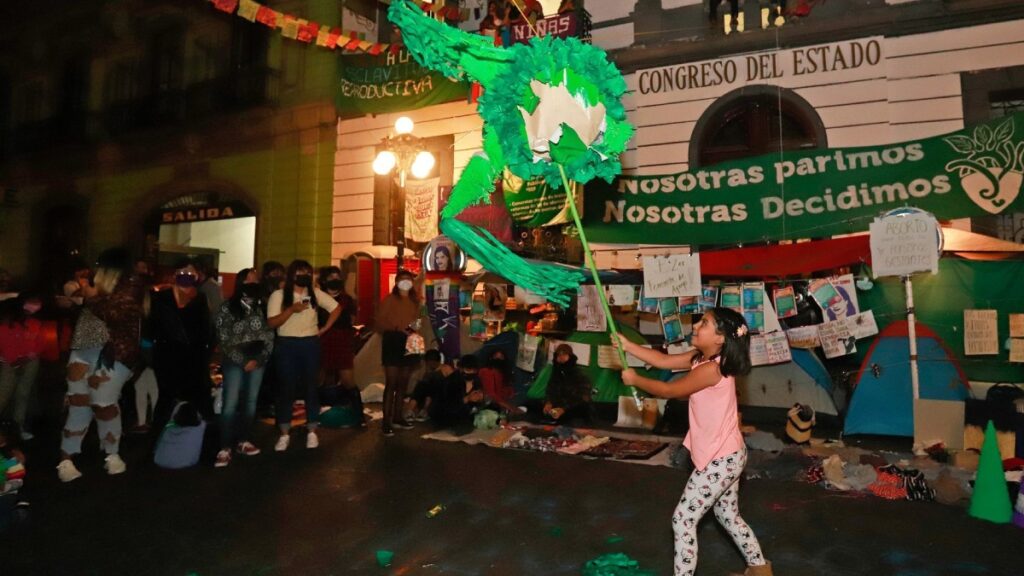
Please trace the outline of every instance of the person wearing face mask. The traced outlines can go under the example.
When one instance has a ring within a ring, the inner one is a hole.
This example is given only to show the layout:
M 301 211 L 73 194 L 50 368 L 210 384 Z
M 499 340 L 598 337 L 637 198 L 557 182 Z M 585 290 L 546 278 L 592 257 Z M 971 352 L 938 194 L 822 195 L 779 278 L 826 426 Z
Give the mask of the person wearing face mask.
M 263 264 L 261 270 L 261 281 L 263 285 L 263 298 L 264 306 L 269 300 L 269 298 L 272 293 L 282 288 L 284 284 L 286 270 L 283 264 L 277 261 L 271 260 Z
M 320 269 L 318 276 L 321 288 L 338 303 L 341 311 L 337 321 L 321 336 L 321 358 L 322 380 L 324 387 L 337 387 L 341 397 L 347 398 L 360 423 L 360 427 L 365 427 L 363 416 L 363 407 L 360 392 L 355 383 L 353 370 L 355 333 L 353 326 L 353 318 L 356 311 L 356 304 L 354 299 L 345 292 L 341 269 L 336 266 L 328 266 Z
M 214 323 L 218 342 L 222 352 L 223 390 L 223 405 L 220 421 L 220 450 L 216 456 L 215 467 L 225 467 L 231 462 L 233 444 L 237 453 L 246 456 L 255 456 L 261 452 L 251 441 L 251 426 L 254 421 L 258 396 L 266 364 L 271 356 L 274 344 L 274 332 L 268 325 L 263 312 L 262 299 L 262 286 L 254 268 L 245 268 L 238 273 L 234 293 L 218 310 Z M 243 411 L 240 418 L 236 415 L 241 401 Z
M 475 355 L 464 355 L 459 362 L 458 369 L 445 379 L 439 395 L 430 403 L 429 412 L 431 421 L 439 428 L 471 428 L 473 424 L 473 416 L 475 412 L 485 406 L 486 401 L 478 373 L 479 361 Z
M 319 423 L 320 405 L 318 383 L 320 364 L 320 337 L 331 329 L 341 314 L 341 307 L 330 295 L 313 287 L 313 267 L 305 260 L 295 260 L 288 267 L 284 287 L 270 295 L 267 307 L 269 327 L 278 331 L 274 359 L 279 385 L 275 400 L 276 421 L 281 433 L 275 445 L 275 451 L 285 451 L 289 445 L 293 403 L 296 395 L 304 395 L 307 421 L 306 448 L 318 448 L 319 442 L 316 432 Z M 325 310 L 329 314 L 322 328 L 318 326 L 317 308 Z
M 385 369 L 385 388 L 383 398 L 383 412 L 382 433 L 386 436 L 394 436 L 393 428 L 408 429 L 413 428 L 401 415 L 402 404 L 412 370 L 420 362 L 420 355 L 406 355 L 406 342 L 411 325 L 421 316 L 421 307 L 418 295 L 414 288 L 414 275 L 406 270 L 400 270 L 395 279 L 396 283 L 391 293 L 380 302 L 375 321 L 375 328 L 381 336 L 382 362 Z
M 212 324 L 206 298 L 198 289 L 199 276 L 194 260 L 186 258 L 176 262 L 172 286 L 151 294 L 149 329 L 152 340 L 153 367 L 158 387 L 158 398 L 154 411 L 152 432 L 157 437 L 169 421 L 175 406 L 181 401 L 191 402 L 202 414 L 213 415 L 210 391 L 209 363 L 212 338 Z
M 590 404 L 592 389 L 590 382 L 577 365 L 577 359 L 571 346 L 562 342 L 555 350 L 551 375 L 547 387 L 543 412 L 546 417 L 555 422 L 560 423 L 568 422 L 575 418 L 589 419 Z
M 61 439 L 61 461 L 57 467 L 59 479 L 69 482 L 81 476 L 72 459 L 81 449 L 82 441 L 95 418 L 102 450 L 107 454 L 104 467 L 109 475 L 121 474 L 127 469 L 119 454 L 122 425 L 120 408 L 118 404 L 123 386 L 130 378 L 139 358 L 140 325 L 142 318 L 142 307 L 131 279 L 130 262 L 127 251 L 120 249 L 110 249 L 100 255 L 92 285 L 85 292 L 85 309 L 79 317 L 72 340 L 72 349 L 67 368 L 67 396 L 68 412 Z
M 4 413 L 13 400 L 13 419 L 21 433 L 22 439 L 31 440 L 32 436 L 26 429 L 26 416 L 31 396 L 35 386 L 39 365 L 39 358 L 44 348 L 44 335 L 41 322 L 34 317 L 41 307 L 41 300 L 36 296 L 23 293 L 17 297 L 0 302 L 0 413 Z

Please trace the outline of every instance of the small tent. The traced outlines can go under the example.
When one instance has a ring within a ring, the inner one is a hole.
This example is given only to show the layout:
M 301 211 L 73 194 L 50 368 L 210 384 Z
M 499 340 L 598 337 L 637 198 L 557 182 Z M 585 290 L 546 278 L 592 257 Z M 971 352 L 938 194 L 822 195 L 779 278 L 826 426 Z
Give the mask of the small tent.
M 909 358 L 908 322 L 903 319 L 889 325 L 876 337 L 853 380 L 853 393 L 844 428 L 844 434 L 872 434 L 913 437 L 914 433 L 912 389 Z M 922 323 L 916 323 L 920 398 L 935 400 L 964 401 L 968 396 L 968 381 L 953 355 L 936 333 Z
M 749 375 L 736 378 L 739 405 L 788 409 L 797 403 L 811 406 L 819 414 L 837 415 L 838 413 L 832 394 L 833 387 L 831 378 L 826 368 L 813 351 L 793 348 L 792 352 L 793 362 L 771 365 L 753 367 Z

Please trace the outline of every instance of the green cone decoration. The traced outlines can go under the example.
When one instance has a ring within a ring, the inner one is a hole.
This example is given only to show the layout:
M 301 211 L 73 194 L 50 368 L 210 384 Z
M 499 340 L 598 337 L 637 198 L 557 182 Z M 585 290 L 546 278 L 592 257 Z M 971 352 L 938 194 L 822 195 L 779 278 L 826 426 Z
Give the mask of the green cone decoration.
M 973 492 L 969 510 L 969 514 L 974 517 L 996 523 L 1004 524 L 1011 522 L 1013 510 L 1010 500 L 1004 473 L 994 425 L 990 420 L 986 430 Z
M 609 182 L 622 171 L 619 159 L 633 133 L 621 101 L 627 86 L 616 66 L 609 61 L 604 51 L 573 38 L 535 37 L 527 44 L 496 48 L 491 38 L 459 30 L 432 19 L 407 0 L 394 0 L 389 10 L 389 19 L 401 29 L 405 45 L 418 63 L 454 79 L 478 81 L 485 89 L 477 109 L 484 122 L 484 152 L 474 157 L 464 171 L 442 213 L 441 229 L 487 268 L 563 306 L 575 292 L 584 276 L 557 266 L 529 265 L 484 231 L 454 220 L 456 215 L 466 207 L 485 200 L 494 187 L 494 181 L 506 168 L 524 180 L 542 176 L 552 187 L 563 187 L 560 165 L 571 180 L 582 184 L 599 177 Z

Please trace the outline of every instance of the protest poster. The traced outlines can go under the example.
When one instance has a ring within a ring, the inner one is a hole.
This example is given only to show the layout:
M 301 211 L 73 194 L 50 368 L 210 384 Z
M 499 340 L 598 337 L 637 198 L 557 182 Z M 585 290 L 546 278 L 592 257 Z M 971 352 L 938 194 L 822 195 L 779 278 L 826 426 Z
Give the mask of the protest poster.
M 699 311 L 703 312 L 711 309 L 717 306 L 719 290 L 718 286 L 708 285 L 703 285 L 699 303 Z
M 964 310 L 964 355 L 995 355 L 999 353 L 997 322 L 997 310 Z
M 541 341 L 540 337 L 527 334 L 522 334 L 522 339 L 519 346 L 516 363 L 517 368 L 529 372 L 534 372 L 536 363 L 537 352 Z
M 607 319 L 603 311 L 598 292 L 597 286 L 593 285 L 582 285 L 577 296 L 577 330 L 585 332 L 605 332 L 607 329 Z
M 666 342 L 676 342 L 684 338 L 683 329 L 678 309 L 678 302 L 676 298 L 663 298 L 659 300 L 659 314 L 661 319 L 663 332 Z
M 700 262 L 698 254 L 671 254 L 666 256 L 643 256 L 644 286 L 644 293 L 646 297 L 657 297 L 662 298 L 684 296 L 701 296 Z
M 825 354 L 826 358 L 834 358 L 854 353 L 856 352 L 856 338 L 850 333 L 849 326 L 845 319 L 837 321 L 826 322 L 818 326 L 818 332 L 822 347 Z
M 878 334 L 879 331 L 872 311 L 868 310 L 846 319 L 852 334 L 858 339 L 866 338 Z
M 785 331 L 791 348 L 808 349 L 814 349 L 821 345 L 818 327 L 817 325 L 805 326 L 790 328 Z

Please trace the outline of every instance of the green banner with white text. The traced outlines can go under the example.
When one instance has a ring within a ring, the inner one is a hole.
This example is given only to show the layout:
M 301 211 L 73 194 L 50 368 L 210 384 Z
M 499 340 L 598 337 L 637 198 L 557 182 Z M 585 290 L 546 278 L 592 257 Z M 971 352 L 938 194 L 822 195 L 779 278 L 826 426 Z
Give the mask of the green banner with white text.
M 466 99 L 469 94 L 469 84 L 450 81 L 442 74 L 422 67 L 412 58 L 405 48 L 393 53 L 389 51 L 376 56 L 365 54 L 338 58 L 339 85 L 336 100 L 336 106 L 339 116 L 348 117 L 370 114 L 401 112 L 447 102 Z
M 870 222 L 885 211 L 902 206 L 914 206 L 931 212 L 940 220 L 1024 211 L 1024 199 L 1021 194 L 1024 172 L 1024 114 L 1019 114 L 939 137 L 882 146 L 787 152 L 728 162 L 676 174 L 653 176 L 620 176 L 610 185 L 600 180 L 586 185 L 584 226 L 589 239 L 598 242 L 645 243 L 700 245 L 824 237 L 867 230 Z

